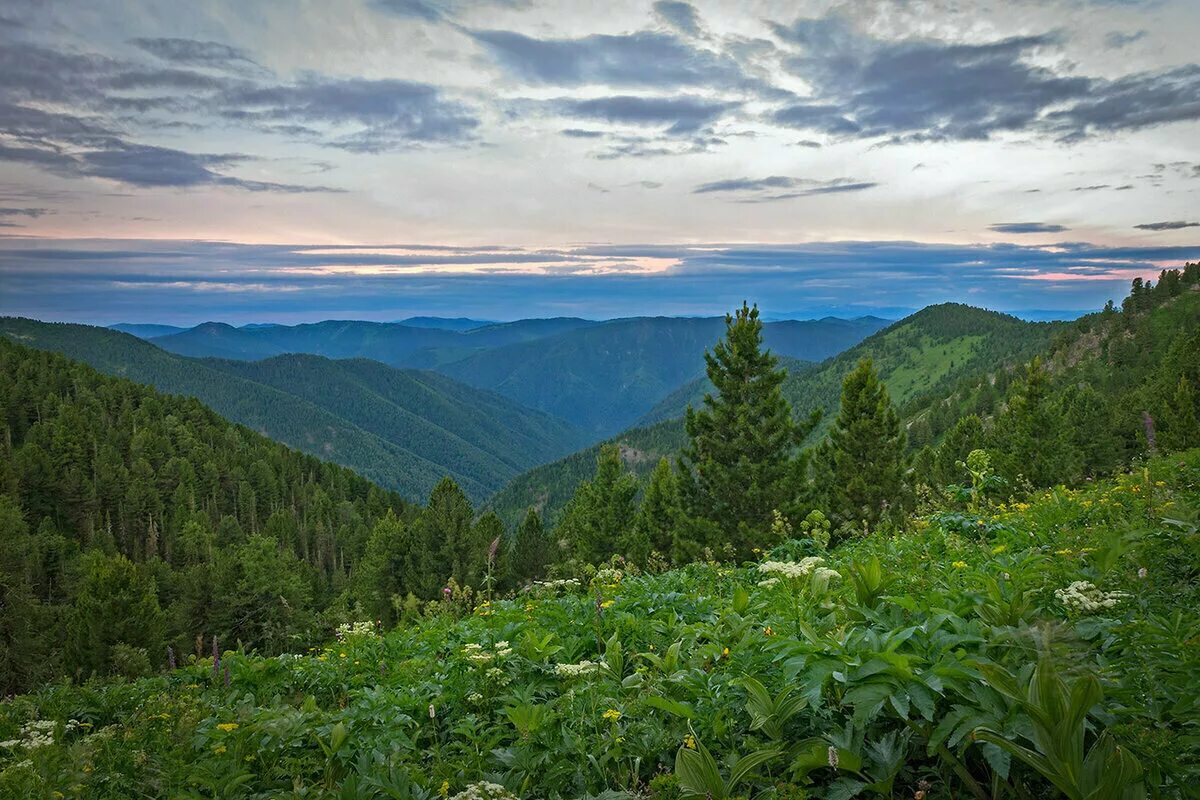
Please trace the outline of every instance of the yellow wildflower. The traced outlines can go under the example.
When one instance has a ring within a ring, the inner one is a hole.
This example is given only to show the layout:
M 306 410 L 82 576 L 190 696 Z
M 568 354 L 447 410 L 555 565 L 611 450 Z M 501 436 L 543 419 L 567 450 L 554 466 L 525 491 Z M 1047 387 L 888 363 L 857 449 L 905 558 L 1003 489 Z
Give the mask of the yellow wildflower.
M 224 754 L 227 750 L 226 746 L 222 745 L 217 745 L 212 748 L 214 753 L 218 755 Z
M 216 726 L 219 730 L 226 732 L 230 732 L 235 730 L 239 728 L 239 723 L 221 723 Z
M 1007 550 L 1007 545 L 1001 544 L 992 548 L 992 554 L 1001 554 Z
M 764 635 L 769 637 L 774 635 L 774 632 L 771 626 L 767 626 L 764 630 Z
M 723 650 L 722 655 L 727 658 L 729 657 L 730 653 L 730 649 L 726 646 Z
M 696 749 L 696 744 L 695 740 L 693 736 L 689 734 L 685 737 L 683 742 L 684 746 L 688 749 Z
M 443 780 L 443 781 L 439 789 L 439 795 L 444 798 L 448 797 L 450 785 L 448 780 Z
M 603 719 L 615 722 L 621 718 L 622 714 L 618 709 L 609 708 L 602 715 Z
M 952 567 L 956 569 L 963 569 L 968 567 L 968 564 L 965 562 L 960 560 L 952 562 Z
M 606 609 L 612 606 L 615 601 L 610 599 L 605 601 L 601 603 L 601 608 Z

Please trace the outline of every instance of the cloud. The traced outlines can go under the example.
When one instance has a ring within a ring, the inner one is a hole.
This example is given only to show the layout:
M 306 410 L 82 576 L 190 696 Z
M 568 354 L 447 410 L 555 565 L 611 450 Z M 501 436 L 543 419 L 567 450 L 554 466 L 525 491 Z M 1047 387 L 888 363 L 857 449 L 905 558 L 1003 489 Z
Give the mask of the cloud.
M 518 32 L 499 30 L 470 30 L 469 34 L 488 52 L 497 63 L 515 77 L 527 83 L 564 86 L 601 85 L 615 87 L 647 87 L 659 90 L 682 87 L 706 87 L 747 88 L 756 83 L 746 77 L 737 61 L 728 55 L 693 46 L 670 32 L 643 31 L 619 35 L 595 34 L 578 38 L 535 38 Z
M 789 25 L 771 23 L 775 35 L 792 50 L 784 65 L 813 88 L 810 96 L 795 98 L 773 111 L 771 118 L 778 125 L 847 137 L 884 138 L 890 141 L 984 140 L 1005 132 L 1041 132 L 1069 142 L 1095 133 L 1137 129 L 1179 120 L 1200 119 L 1200 66 L 1189 65 L 1158 72 L 1142 72 L 1113 80 L 1060 73 L 1035 59 L 1060 48 L 1061 36 L 1053 33 L 1012 37 L 989 42 L 971 43 L 915 38 L 888 41 L 857 32 L 846 18 L 835 15 L 817 19 L 801 18 Z
M 1020 223 L 998 223 L 988 226 L 990 230 L 1001 233 L 1014 234 L 1055 233 L 1070 230 L 1063 225 L 1038 222 L 1022 222 Z
M 1138 229 L 1153 231 L 1160 231 L 1175 230 L 1193 227 L 1200 227 L 1200 222 L 1174 221 L 1157 222 L 1140 224 L 1133 226 Z
M 1112 31 L 1105 36 L 1105 46 L 1111 49 L 1118 49 L 1123 48 L 1142 39 L 1147 35 L 1147 31 L 1142 30 L 1132 32 Z
M 372 5 L 382 11 L 402 17 L 418 19 L 430 22 L 440 22 L 457 16 L 468 4 L 462 0 L 373 0 Z M 477 5 L 489 5 L 514 9 L 528 7 L 528 0 L 481 0 Z
M 568 128 L 560 131 L 561 135 L 573 138 L 590 139 L 601 138 L 605 136 L 605 132 L 596 130 L 573 128 Z
M 21 216 L 31 218 L 37 218 L 52 212 L 44 208 L 8 208 L 0 207 L 0 217 L 12 217 Z
M 241 71 L 247 68 L 262 69 L 245 51 L 222 43 L 184 38 L 167 37 L 159 38 L 140 37 L 130 40 L 131 44 L 161 60 L 175 64 L 199 67 Z
M 737 202 L 767 202 L 826 194 L 861 191 L 878 186 L 875 182 L 858 181 L 850 178 L 837 178 L 829 180 L 817 180 L 775 175 L 762 178 L 734 178 L 702 184 L 693 189 L 693 194 L 724 193 L 748 193 L 752 195 L 739 197 Z M 777 192 L 774 190 L 792 190 Z
M 330 79 L 310 78 L 298 83 L 287 85 L 263 85 L 231 89 L 221 95 L 222 114 L 227 118 L 250 123 L 321 123 L 340 129 L 351 123 L 358 124 L 358 130 L 322 140 L 322 144 L 352 151 L 374 153 L 414 144 L 439 143 L 460 143 L 469 139 L 480 120 L 462 104 L 445 98 L 439 88 L 425 83 L 392 79 Z
M 667 125 L 671 134 L 690 134 L 712 123 L 739 104 L 688 96 L 652 97 L 622 95 L 578 100 L 562 99 L 553 103 L 560 113 L 573 117 L 604 120 L 613 123 L 633 125 Z
M 661 21 L 682 33 L 692 37 L 703 35 L 703 27 L 697 9 L 689 3 L 676 0 L 659 0 L 653 4 L 654 13 Z

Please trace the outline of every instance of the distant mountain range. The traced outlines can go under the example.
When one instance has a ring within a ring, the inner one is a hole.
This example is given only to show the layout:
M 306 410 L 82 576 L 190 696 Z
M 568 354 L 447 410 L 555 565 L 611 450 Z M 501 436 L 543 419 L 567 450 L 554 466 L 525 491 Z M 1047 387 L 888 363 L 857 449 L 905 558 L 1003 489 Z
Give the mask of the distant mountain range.
M 599 322 L 575 318 L 530 319 L 461 329 L 354 321 L 329 321 L 304 325 L 238 328 L 221 323 L 206 323 L 187 330 L 149 339 L 157 346 L 180 355 L 254 361 L 287 353 L 306 353 L 336 358 L 369 358 L 397 367 L 432 369 L 477 388 L 492 390 L 528 407 L 559 416 L 592 437 L 600 438 L 627 427 L 680 386 L 703 372 L 703 352 L 719 339 L 724 329 L 723 318 L 626 318 Z M 767 323 L 766 342 L 776 353 L 807 361 L 819 361 L 854 344 L 888 324 L 886 319 L 863 317 L 855 320 L 829 319 Z M 439 321 L 462 326 L 476 322 L 468 320 Z
M 364 359 L 338 361 L 316 356 L 288 355 L 255 362 L 192 358 L 175 355 L 127 334 L 102 328 L 0 317 L 0 334 L 27 346 L 60 352 L 106 373 L 152 385 L 160 391 L 196 397 L 223 416 L 298 449 L 350 467 L 366 477 L 413 500 L 423 500 L 439 479 L 450 474 L 475 501 L 486 497 L 519 472 L 559 456 L 589 441 L 576 429 L 558 418 L 524 407 L 494 393 L 477 389 L 432 372 L 396 369 Z

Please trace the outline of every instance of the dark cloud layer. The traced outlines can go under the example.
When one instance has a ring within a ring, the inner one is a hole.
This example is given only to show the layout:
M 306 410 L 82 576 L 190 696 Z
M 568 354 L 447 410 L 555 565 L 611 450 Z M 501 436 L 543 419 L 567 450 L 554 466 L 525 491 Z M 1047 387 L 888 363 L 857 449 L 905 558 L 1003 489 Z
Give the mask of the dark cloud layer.
M 695 7 L 688 3 L 677 0 L 659 0 L 653 4 L 654 13 L 662 21 L 686 35 L 694 37 L 703 34 L 703 27 L 699 13 Z
M 147 56 L 142 60 L 53 48 L 0 33 L 0 161 L 26 163 L 66 177 L 99 178 L 140 187 L 173 187 L 224 186 L 259 192 L 335 191 L 329 187 L 241 178 L 231 171 L 252 158 L 244 154 L 210 154 L 143 142 L 136 132 L 181 129 L 201 130 L 215 124 L 238 124 L 266 134 L 305 139 L 324 146 L 371 153 L 408 147 L 469 142 L 479 121 L 468 107 L 447 98 L 433 85 L 401 80 L 335 79 L 312 74 L 292 82 L 280 80 L 254 63 L 245 51 L 216 42 L 176 38 L 138 38 L 131 43 Z
M 1013 37 L 986 43 L 966 43 L 927 39 L 884 40 L 858 33 L 844 18 L 832 16 L 818 19 L 799 19 L 789 25 L 773 25 L 777 37 L 795 52 L 785 61 L 789 70 L 814 86 L 814 94 L 778 109 L 772 117 L 778 124 L 843 136 L 884 137 L 893 140 L 979 140 L 1006 132 L 1040 132 L 1068 141 L 1096 133 L 1133 130 L 1167 122 L 1200 119 L 1200 67 L 1190 65 L 1170 70 L 1140 73 L 1113 80 L 1066 74 L 1035 63 L 1031 57 L 1058 48 L 1061 39 L 1055 34 Z
M 645 125 L 667 125 L 671 134 L 690 134 L 714 122 L 724 114 L 737 107 L 737 103 L 708 100 L 697 97 L 679 96 L 667 98 L 636 96 L 613 96 L 578 100 L 560 100 L 554 104 L 564 115 L 578 118 L 597 119 L 620 124 Z
M 1038 222 L 1021 222 L 1019 223 L 997 223 L 989 226 L 990 230 L 1001 233 L 1015 234 L 1055 233 L 1070 230 L 1063 225 Z
M 1200 227 L 1200 222 L 1178 221 L 1162 221 L 1158 222 L 1140 224 L 1133 226 L 1138 229 L 1153 231 L 1161 231 L 1176 230 L 1194 227 Z
M 861 191 L 875 187 L 878 183 L 845 178 L 818 180 L 775 175 L 762 178 L 734 178 L 702 184 L 693 189 L 693 194 L 726 193 L 749 193 L 738 198 L 738 202 L 767 202 L 819 195 Z
M 598 85 L 661 89 L 708 86 L 744 87 L 753 83 L 744 74 L 738 62 L 729 55 L 694 46 L 671 33 L 644 31 L 621 35 L 595 34 L 579 38 L 538 38 L 514 31 L 494 30 L 476 30 L 469 33 L 500 65 L 528 83 L 565 86 Z

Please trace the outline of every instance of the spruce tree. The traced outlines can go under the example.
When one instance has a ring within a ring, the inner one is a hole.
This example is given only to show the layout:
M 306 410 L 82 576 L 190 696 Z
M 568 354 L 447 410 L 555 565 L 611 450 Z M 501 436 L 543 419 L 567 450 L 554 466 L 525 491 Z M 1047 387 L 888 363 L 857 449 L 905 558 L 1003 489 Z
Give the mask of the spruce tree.
M 581 483 L 564 509 L 557 531 L 569 542 L 574 557 L 590 563 L 604 561 L 619 551 L 625 537 L 633 525 L 636 512 L 634 501 L 637 491 L 637 479 L 626 469 L 616 445 L 605 445 L 598 456 L 596 472 L 592 480 Z
M 864 357 L 844 379 L 839 414 L 830 433 L 829 442 L 822 455 L 827 464 L 825 492 L 833 519 L 844 530 L 877 527 L 883 520 L 895 518 L 909 503 L 905 482 L 905 437 L 886 388 L 880 380 L 870 359 Z
M 355 570 L 354 581 L 355 592 L 371 618 L 382 622 L 389 627 L 396 623 L 396 599 L 403 600 L 409 595 L 419 591 L 424 581 L 420 571 L 425 568 L 426 559 L 421 558 L 418 544 L 412 528 L 389 512 L 375 524 L 368 540 L 365 552 Z
M 536 509 L 530 507 L 517 529 L 513 543 L 506 553 L 506 575 L 510 583 L 517 585 L 523 585 L 544 576 L 547 567 L 554 559 L 554 544 L 547 532 Z
M 1023 380 L 1013 384 L 1005 413 L 1001 415 L 992 432 L 999 455 L 998 464 L 1000 473 L 1012 479 L 1019 475 L 1035 486 L 1049 486 L 1065 479 L 1070 467 L 1077 459 L 1065 428 L 1062 409 L 1050 391 L 1049 375 L 1038 356 L 1028 366 Z
M 1166 404 L 1166 410 L 1163 416 L 1164 428 L 1161 439 L 1163 447 L 1170 450 L 1179 450 L 1200 446 L 1200 421 L 1198 417 L 1196 396 L 1191 383 L 1186 376 L 1180 376 L 1174 392 Z
M 777 367 L 777 359 L 762 347 L 762 325 L 757 307 L 744 305 L 733 315 L 726 315 L 726 336 L 705 354 L 707 376 L 717 392 L 706 394 L 701 409 L 688 408 L 685 422 L 689 443 L 681 458 L 681 470 L 689 473 L 682 482 L 688 514 L 711 524 L 723 541 L 709 543 L 718 546 L 729 544 L 743 554 L 770 529 L 774 512 L 787 506 L 795 493 L 793 456 L 800 434 L 780 387 L 787 373 Z
M 459 486 L 450 477 L 444 477 L 432 490 L 427 507 L 421 515 L 419 524 L 421 545 L 425 562 L 422 566 L 422 582 L 418 596 L 432 597 L 448 579 L 452 578 L 461 585 L 478 586 L 479 569 L 486 544 L 477 541 L 472 523 L 473 511 L 470 502 Z
M 673 538 L 680 512 L 678 483 L 670 463 L 664 456 L 659 462 L 651 474 L 639 511 L 635 527 L 648 544 L 650 549 L 666 557 L 671 553 Z

